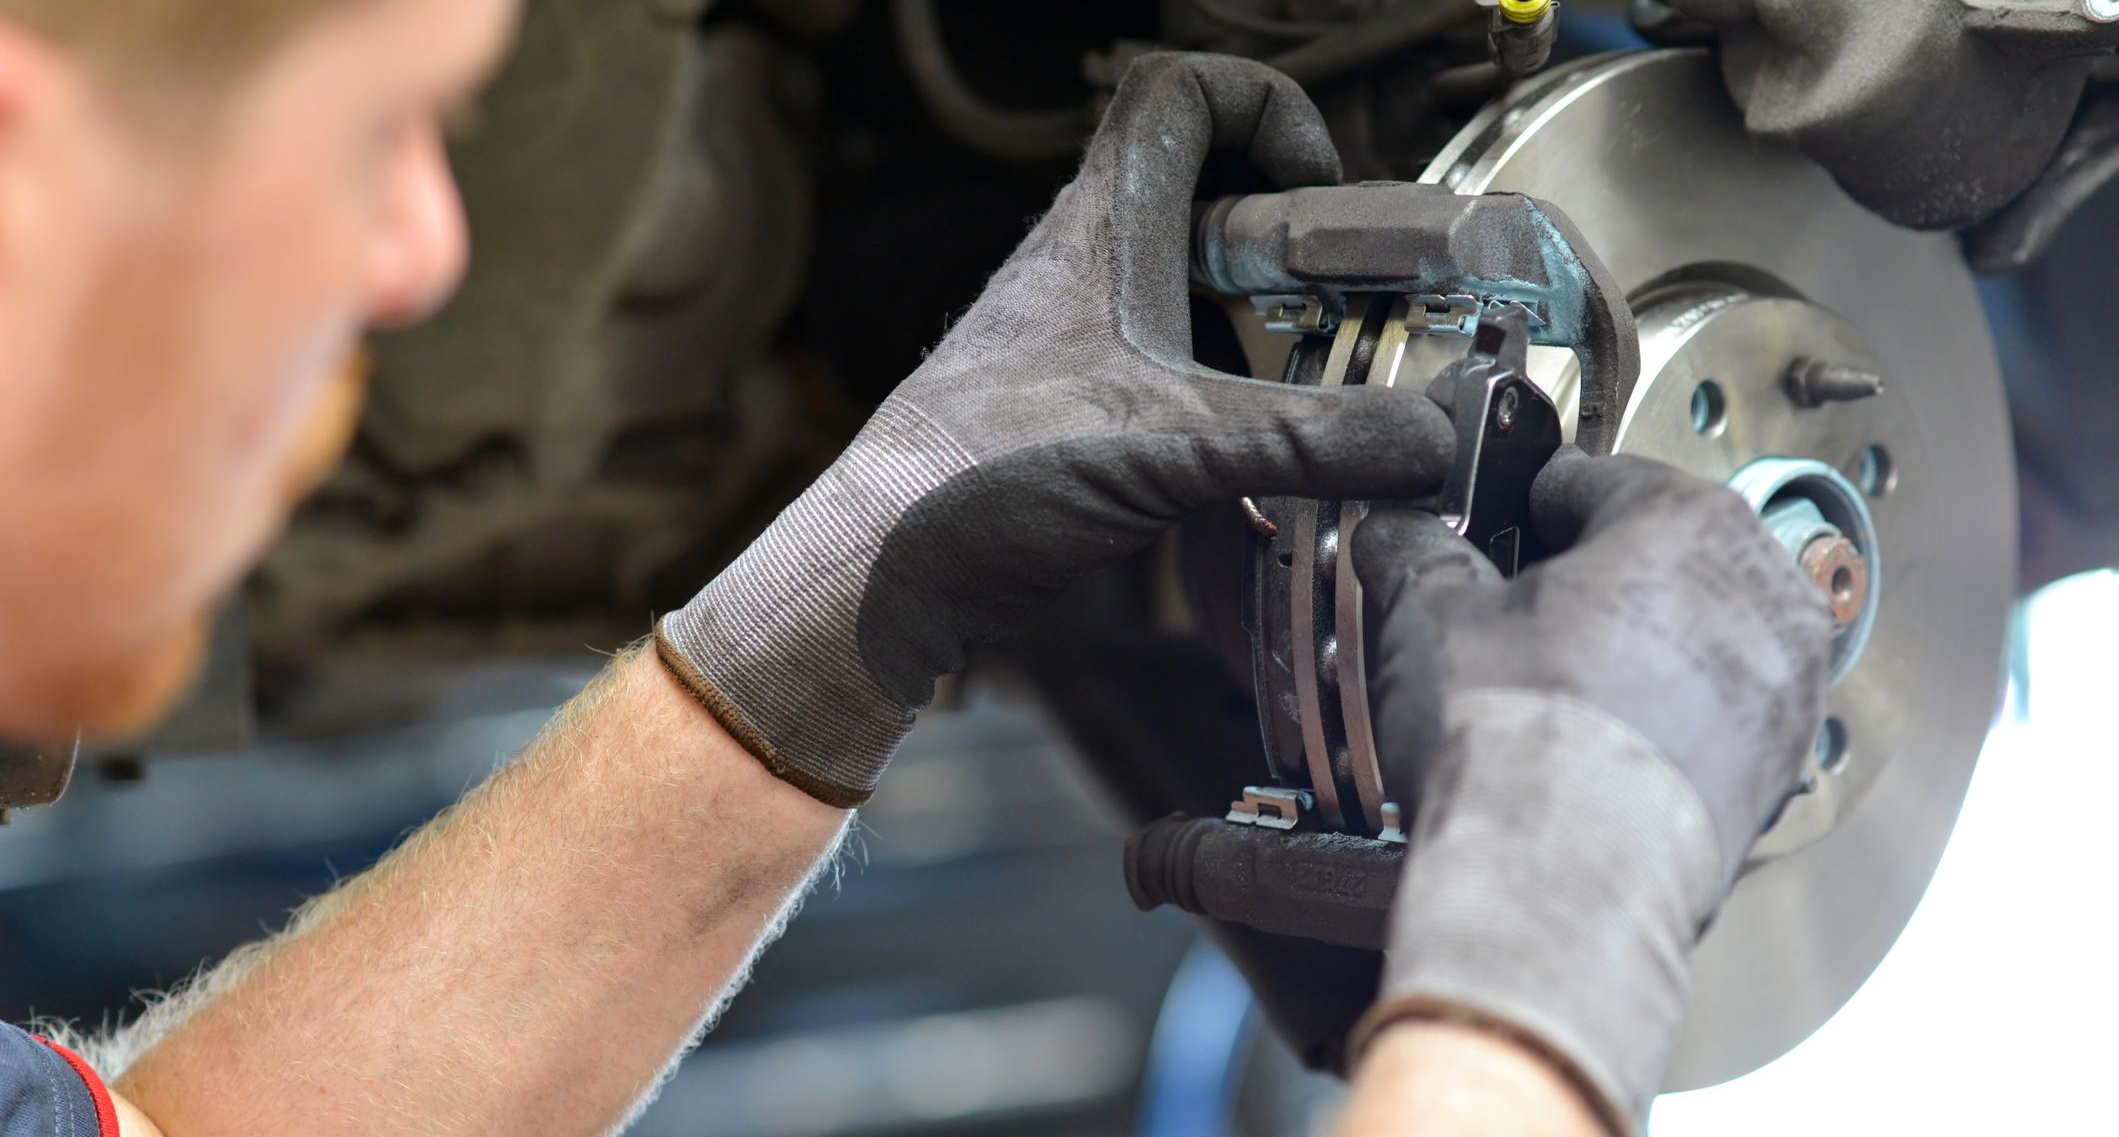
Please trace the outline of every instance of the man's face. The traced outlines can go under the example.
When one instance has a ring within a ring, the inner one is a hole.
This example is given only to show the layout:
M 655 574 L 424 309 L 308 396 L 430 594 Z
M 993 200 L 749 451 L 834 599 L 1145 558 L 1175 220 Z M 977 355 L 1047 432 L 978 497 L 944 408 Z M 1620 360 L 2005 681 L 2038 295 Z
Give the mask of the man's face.
M 416 321 L 448 298 L 465 266 L 468 240 L 442 142 L 442 121 L 494 68 L 512 32 L 517 0 L 355 0 L 306 27 L 217 104 L 203 124 L 178 128 L 156 123 L 58 51 L 0 76 L 0 487 L 0 737 L 51 739 L 142 730 L 179 694 L 196 666 L 208 613 L 268 544 L 297 499 L 338 455 L 358 407 L 358 369 L 349 363 L 364 329 Z

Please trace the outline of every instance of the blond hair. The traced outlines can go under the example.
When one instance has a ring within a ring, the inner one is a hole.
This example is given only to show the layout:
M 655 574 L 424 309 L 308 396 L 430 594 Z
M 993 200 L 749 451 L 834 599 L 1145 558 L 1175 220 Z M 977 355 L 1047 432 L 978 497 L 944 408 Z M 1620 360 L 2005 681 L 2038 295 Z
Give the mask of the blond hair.
M 243 72 L 310 19 L 352 0 L 0 0 L 0 20 L 13 20 L 77 54 L 125 86 L 143 86 L 151 90 L 172 81 L 209 84 Z

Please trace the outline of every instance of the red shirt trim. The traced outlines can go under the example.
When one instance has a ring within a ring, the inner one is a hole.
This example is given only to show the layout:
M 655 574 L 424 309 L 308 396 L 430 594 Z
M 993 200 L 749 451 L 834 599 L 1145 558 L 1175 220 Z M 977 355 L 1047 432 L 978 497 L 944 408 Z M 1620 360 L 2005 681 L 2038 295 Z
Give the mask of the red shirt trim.
M 67 1048 L 41 1036 L 31 1036 L 61 1057 L 85 1083 L 94 1104 L 98 1126 L 99 1137 L 121 1137 L 116 1111 L 110 1093 L 100 1077 L 87 1062 Z

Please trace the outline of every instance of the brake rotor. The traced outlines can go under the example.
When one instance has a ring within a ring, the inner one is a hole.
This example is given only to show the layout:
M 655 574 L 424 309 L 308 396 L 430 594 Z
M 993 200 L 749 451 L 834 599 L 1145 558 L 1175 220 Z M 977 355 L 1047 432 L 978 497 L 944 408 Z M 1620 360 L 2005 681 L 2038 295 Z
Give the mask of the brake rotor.
M 1852 567 L 1827 714 L 1807 788 L 1754 850 L 1745 874 L 1696 954 L 1693 1008 L 1665 1088 L 1692 1089 L 1745 1074 L 1790 1050 L 1836 1012 L 1881 961 L 1919 902 L 1946 842 L 2001 692 L 2007 615 L 2014 596 L 2015 482 L 1999 367 L 1972 281 L 1953 238 L 1898 229 L 1864 211 L 1800 153 L 1748 136 L 1708 54 L 1690 50 L 1603 56 L 1548 75 L 1484 111 L 1437 159 L 1425 178 L 1466 194 L 1508 190 L 1545 199 L 1566 212 L 1626 290 L 1640 325 L 1643 367 L 1615 447 L 1737 485 L 1763 510 L 1800 490 L 1861 555 L 1820 568 Z M 1320 503 L 1297 507 L 1291 532 L 1270 547 L 1256 610 L 1268 641 L 1258 659 L 1269 755 L 1283 783 L 1309 784 L 1329 825 L 1372 834 L 1396 824 L 1395 810 L 1383 807 L 1367 720 L 1357 590 L 1342 558 L 1360 507 Z M 1463 341 L 1419 334 L 1403 301 L 1351 310 L 1336 340 L 1299 347 L 1294 381 L 1390 382 L 1433 373 L 1432 353 L 1462 354 Z M 1882 379 L 1882 390 L 1813 405 L 1790 394 L 1789 371 L 1815 363 Z M 1535 349 L 1530 374 L 1570 423 L 1579 379 L 1574 357 L 1559 349 Z M 1347 357 L 1361 360 L 1365 378 L 1346 373 Z
M 1686 1089 L 1738 1077 L 1793 1048 L 1839 1009 L 1887 953 L 1925 890 L 1952 827 L 2002 690 L 2007 616 L 2014 596 L 2015 478 L 2000 369 L 1972 280 L 1952 237 L 1899 230 L 1863 210 L 1799 153 L 1748 136 L 1708 54 L 1683 50 L 1589 61 L 1483 113 L 1432 166 L 1427 177 L 1461 192 L 1515 191 L 1548 199 L 1568 213 L 1628 291 L 1642 326 L 1644 368 L 1615 449 L 1664 460 L 1719 481 L 1765 457 L 1814 459 L 1844 474 L 1867 497 L 1881 561 L 1868 640 L 1830 695 L 1813 784 L 1769 834 L 1696 955 L 1694 1003 L 1666 1088 Z M 1788 368 L 1804 357 L 1870 369 L 1885 380 L 1883 394 L 1853 402 L 1799 407 L 1783 384 Z M 1535 378 L 1566 407 L 1573 361 L 1547 353 Z

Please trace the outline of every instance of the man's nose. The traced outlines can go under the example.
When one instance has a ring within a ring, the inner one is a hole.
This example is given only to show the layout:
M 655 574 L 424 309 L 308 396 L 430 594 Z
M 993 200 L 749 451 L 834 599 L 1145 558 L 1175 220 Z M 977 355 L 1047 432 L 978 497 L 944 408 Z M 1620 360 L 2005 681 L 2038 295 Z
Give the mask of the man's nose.
M 428 318 L 445 303 L 459 286 L 468 265 L 469 239 L 463 207 L 439 128 L 421 131 L 395 163 L 384 215 L 369 250 L 369 323 L 379 329 L 401 327 Z

